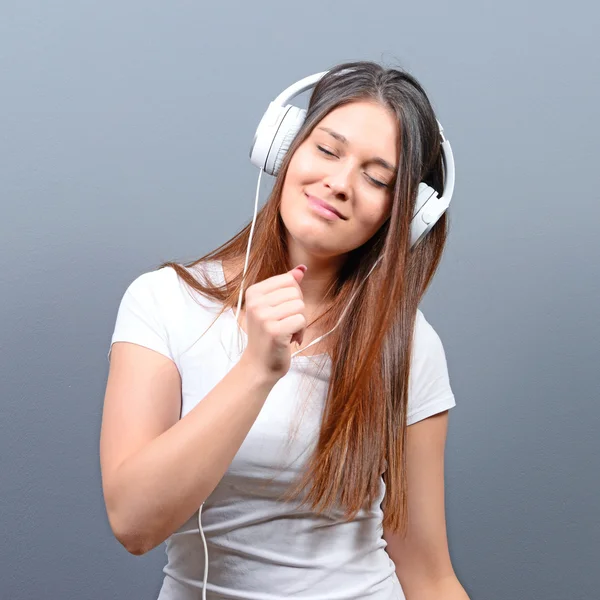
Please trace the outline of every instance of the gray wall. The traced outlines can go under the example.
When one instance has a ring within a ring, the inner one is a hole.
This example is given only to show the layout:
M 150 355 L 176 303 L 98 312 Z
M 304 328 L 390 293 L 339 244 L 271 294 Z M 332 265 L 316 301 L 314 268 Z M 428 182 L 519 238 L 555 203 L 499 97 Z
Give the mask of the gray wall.
M 128 555 L 110 535 L 101 495 L 98 454 L 100 416 L 108 366 L 106 355 L 120 297 L 132 279 L 167 259 L 188 260 L 222 243 L 251 218 L 257 172 L 248 161 L 249 144 L 266 103 L 290 82 L 343 60 L 372 59 L 409 68 L 427 89 L 454 149 L 458 171 L 448 252 L 422 308 L 444 341 L 458 406 L 452 411 L 447 451 L 447 505 L 450 546 L 457 573 L 473 599 L 580 600 L 598 598 L 600 546 L 600 449 L 597 363 L 600 356 L 598 202 L 599 56 L 592 3 L 520 2 L 374 2 L 309 0 L 293 7 L 287 2 L 238 3 L 122 0 L 118 3 L 1 1 L 0 6 L 0 278 L 2 305 L 0 328 L 0 597 L 15 600 L 53 598 L 103 600 L 156 597 L 165 556 L 162 547 L 139 559 Z

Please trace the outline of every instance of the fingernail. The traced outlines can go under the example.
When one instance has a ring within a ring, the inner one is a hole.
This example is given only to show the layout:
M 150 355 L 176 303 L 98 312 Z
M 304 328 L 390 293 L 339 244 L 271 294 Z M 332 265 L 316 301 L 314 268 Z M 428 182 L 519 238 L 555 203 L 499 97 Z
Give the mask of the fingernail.
M 297 267 L 297 268 L 303 271 L 304 274 L 307 270 L 307 267 L 303 264 L 302 264 Z

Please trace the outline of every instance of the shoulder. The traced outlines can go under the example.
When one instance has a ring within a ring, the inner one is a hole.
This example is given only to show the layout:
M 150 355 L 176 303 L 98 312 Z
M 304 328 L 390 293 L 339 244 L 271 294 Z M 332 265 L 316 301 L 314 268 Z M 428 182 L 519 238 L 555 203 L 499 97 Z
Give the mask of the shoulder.
M 127 287 L 122 297 L 119 310 L 121 320 L 135 315 L 140 323 L 159 323 L 170 330 L 173 336 L 185 331 L 187 324 L 202 321 L 205 314 L 212 313 L 219 306 L 199 291 L 193 286 L 194 281 L 202 281 L 204 273 L 212 278 L 211 274 L 202 267 L 189 267 L 175 263 L 189 275 L 190 281 L 186 281 L 174 267 L 166 266 L 144 272 L 136 277 Z
M 189 339 L 198 334 L 198 330 L 209 323 L 213 315 L 216 304 L 203 296 L 189 285 L 172 266 L 165 266 L 139 275 L 129 284 L 122 297 L 118 311 L 111 345 L 116 341 L 128 341 L 151 348 L 175 360 L 190 343 Z M 194 280 L 198 278 L 198 272 L 182 265 Z
M 121 299 L 119 306 L 108 355 L 110 361 L 112 345 L 116 342 L 128 342 L 149 348 L 166 356 L 171 359 L 176 360 L 169 341 L 169 319 L 170 309 L 174 295 L 172 290 L 176 281 L 177 273 L 170 267 L 146 272 L 139 275 L 128 285 Z
M 416 316 L 409 381 L 409 404 L 408 421 L 409 425 L 417 421 L 452 407 L 455 405 L 455 399 L 451 388 L 445 350 L 441 339 L 437 332 L 419 309 Z
M 139 275 L 129 283 L 121 301 L 121 306 L 125 305 L 140 312 L 150 312 L 157 315 L 165 316 L 181 304 L 182 291 L 178 274 L 172 267 L 163 267 L 154 270 L 145 272 Z
M 189 285 L 172 266 L 166 266 L 145 272 L 138 276 L 131 282 L 127 291 L 133 294 L 143 296 L 160 304 L 168 306 L 172 304 L 177 304 L 193 298 L 200 293 Z M 202 281 L 207 277 L 214 282 L 218 275 L 217 269 L 212 263 L 200 264 L 191 267 L 187 267 L 178 263 L 179 267 L 187 272 L 193 280 Z
M 415 321 L 413 344 L 413 355 L 417 358 L 421 359 L 435 357 L 439 358 L 440 354 L 444 354 L 444 350 L 442 341 L 436 330 L 426 318 L 421 310 L 417 308 L 417 313 Z
M 165 266 L 141 274 L 138 278 L 150 282 L 168 284 L 172 285 L 178 281 L 178 275 L 174 268 L 170 266 Z M 184 265 L 178 265 L 182 267 Z
M 168 291 L 174 288 L 178 283 L 179 277 L 176 271 L 172 267 L 168 266 L 145 272 L 139 275 L 130 283 L 129 288 L 136 291 L 146 291 L 150 293 L 160 293 L 160 291 Z

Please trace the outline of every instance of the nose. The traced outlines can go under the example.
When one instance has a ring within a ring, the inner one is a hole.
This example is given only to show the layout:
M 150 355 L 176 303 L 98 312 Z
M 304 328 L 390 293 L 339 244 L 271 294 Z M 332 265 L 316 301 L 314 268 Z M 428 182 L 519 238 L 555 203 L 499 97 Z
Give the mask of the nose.
M 341 161 L 336 164 L 333 164 L 324 179 L 324 183 L 336 197 L 346 199 L 349 194 L 351 186 L 352 169 L 350 164 L 342 164 Z

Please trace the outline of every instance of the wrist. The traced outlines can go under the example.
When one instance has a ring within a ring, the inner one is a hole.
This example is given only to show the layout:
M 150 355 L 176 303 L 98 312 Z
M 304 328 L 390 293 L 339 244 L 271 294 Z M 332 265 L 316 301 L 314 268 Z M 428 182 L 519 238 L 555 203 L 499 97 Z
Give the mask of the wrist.
M 280 378 L 280 376 L 266 371 L 265 369 L 258 365 L 248 356 L 244 353 L 241 357 L 237 365 L 242 375 L 243 379 L 251 385 L 266 388 L 270 390 L 277 382 Z

